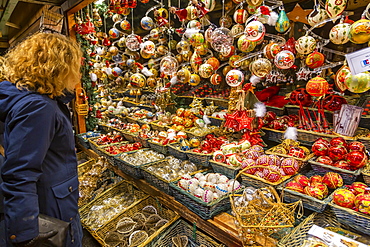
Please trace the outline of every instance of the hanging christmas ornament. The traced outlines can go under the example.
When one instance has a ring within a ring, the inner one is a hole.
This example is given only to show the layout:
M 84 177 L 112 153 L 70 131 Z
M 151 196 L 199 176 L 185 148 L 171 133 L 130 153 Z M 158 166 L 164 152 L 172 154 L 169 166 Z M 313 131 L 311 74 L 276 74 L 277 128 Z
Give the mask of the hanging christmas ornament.
M 188 22 L 187 27 L 189 29 L 193 29 L 200 30 L 202 27 L 201 23 L 199 21 L 195 20 L 192 20 Z
M 162 18 L 167 19 L 169 18 L 169 14 L 167 9 L 162 7 L 163 8 L 160 8 L 154 11 L 154 17 L 155 19 Z
M 220 66 L 220 62 L 217 58 L 213 57 L 209 58 L 206 62 L 207 63 L 211 65 L 212 65 L 212 66 L 215 72 L 219 67 Z
M 351 74 L 345 81 L 345 84 L 350 92 L 357 93 L 363 93 L 369 90 L 370 88 L 370 73 L 368 72 L 364 72 L 354 75 Z
M 205 41 L 204 37 L 202 33 L 198 32 L 199 33 L 195 33 L 191 35 L 189 39 L 189 43 L 194 47 L 196 47 L 204 43 Z
M 216 5 L 216 0 L 201 0 L 201 1 L 204 5 L 205 8 L 209 10 L 209 12 L 213 11 Z
M 111 46 L 108 50 L 108 51 L 112 56 L 116 56 L 117 55 L 119 51 L 117 47 L 115 46 Z
M 136 51 L 140 49 L 141 39 L 141 37 L 137 35 L 133 34 L 131 34 L 126 37 L 126 46 L 129 50 L 134 51 Z
M 347 23 L 340 23 L 332 27 L 329 33 L 329 37 L 331 42 L 335 44 L 344 44 L 348 42 L 349 40 L 349 34 L 351 25 Z
M 228 65 L 224 67 L 222 71 L 222 72 L 225 77 L 227 73 L 231 70 L 232 70 L 232 67 L 229 65 Z
M 199 54 L 199 55 L 203 56 L 207 54 L 208 50 L 209 50 L 208 45 L 207 43 L 203 43 L 203 44 L 198 45 L 200 46 L 195 47 L 195 49 Z
M 158 54 L 163 56 L 163 55 L 167 54 L 169 50 L 168 47 L 167 47 L 164 45 L 159 45 L 156 50 Z
M 154 21 L 151 17 L 147 16 L 146 16 L 141 19 L 140 24 L 142 28 L 142 29 L 147 30 L 151 30 L 153 29 L 155 25 Z
M 112 16 L 112 20 L 114 23 L 119 22 L 122 20 L 122 16 L 119 14 L 115 14 Z
M 168 43 L 168 48 L 171 50 L 175 50 L 176 49 L 177 41 L 175 40 L 170 40 Z
M 224 46 L 220 53 L 220 57 L 221 56 L 226 59 L 223 60 L 219 59 L 222 61 L 226 61 L 227 59 L 228 58 L 235 54 L 235 47 L 233 46 Z
M 272 68 L 272 64 L 271 63 L 268 59 L 264 58 L 258 58 L 258 59 L 250 63 L 249 69 L 253 75 L 260 77 L 264 77 L 271 72 Z
M 284 50 L 280 52 L 275 56 L 274 61 L 275 66 L 280 69 L 289 69 L 294 64 L 295 58 L 294 54 L 290 51 L 286 50 Z
M 237 87 L 243 83 L 244 81 L 244 77 L 243 73 L 239 70 L 232 69 L 234 70 L 230 70 L 226 75 L 225 79 L 227 84 L 231 87 Z
M 149 77 L 147 80 L 147 85 L 152 88 L 153 88 L 157 85 L 157 81 L 156 81 L 155 77 Z
M 308 93 L 312 96 L 317 97 L 319 97 L 327 93 L 328 88 L 329 90 L 329 85 L 327 81 L 323 78 L 319 76 L 318 76 L 311 79 L 310 79 L 306 85 L 306 89 Z
M 315 52 L 309 54 L 306 59 L 305 62 L 308 67 L 312 69 L 318 68 L 319 67 L 323 65 L 325 61 L 325 56 L 321 53 L 317 51 L 313 51 Z
M 267 57 L 268 59 L 272 59 L 281 51 L 281 47 L 276 43 L 272 42 L 268 44 L 264 47 L 263 52 L 266 58 Z
M 219 25 L 222 27 L 226 28 L 230 28 L 232 25 L 233 21 L 231 17 L 227 15 L 228 16 L 224 16 L 219 19 Z
M 128 16 L 131 12 L 132 11 L 128 8 L 122 8 L 122 10 L 120 14 L 125 15 L 123 16 Z
M 248 14 L 247 10 L 243 9 L 237 9 L 234 13 L 233 18 L 236 23 L 240 24 L 244 24 L 246 22 L 248 15 Z
M 246 0 L 246 3 L 251 6 L 260 6 L 263 2 L 263 0 Z
M 242 57 L 238 55 L 234 55 L 230 57 L 229 61 L 229 65 L 234 68 L 240 67 L 241 65 L 242 64 L 238 62 L 241 58 Z
M 190 45 L 188 41 L 182 40 L 181 41 L 177 43 L 176 48 L 177 52 L 180 54 L 181 54 L 190 50 Z
M 326 10 L 328 16 L 333 19 L 334 18 L 342 14 L 342 13 L 345 9 L 347 2 L 347 0 L 326 0 L 325 6 L 325 10 Z
M 150 37 L 150 39 L 154 40 L 158 40 L 159 38 L 159 33 L 160 33 L 158 28 L 155 28 L 151 30 L 149 35 Z
M 187 20 L 194 20 L 198 18 L 198 11 L 196 7 L 191 4 L 186 8 L 187 14 Z
M 120 34 L 118 29 L 114 28 L 111 28 L 108 32 L 109 36 L 111 39 L 115 39 L 119 38 L 119 34 Z
M 312 36 L 304 35 L 306 36 L 301 36 L 295 43 L 295 48 L 297 52 L 304 55 L 307 54 L 311 53 L 315 50 L 316 46 L 316 41 Z
M 283 33 L 287 31 L 290 27 L 290 22 L 283 7 L 280 7 L 280 12 L 275 26 L 275 30 L 278 32 Z
M 202 64 L 202 59 L 198 52 L 195 51 L 192 55 L 190 59 L 190 63 L 193 70 L 193 71 L 197 73 L 201 64 Z
M 254 15 L 257 14 L 258 6 L 256 6 L 248 5 L 247 8 L 247 10 L 250 15 Z
M 189 83 L 191 86 L 195 86 L 199 85 L 199 84 L 201 80 L 200 76 L 197 74 L 191 74 L 190 78 Z
M 213 74 L 210 79 L 211 84 L 214 85 L 219 85 L 222 81 L 222 79 L 221 75 L 217 74 Z
M 126 37 L 121 37 L 117 42 L 117 47 L 118 45 L 121 49 L 122 48 L 126 46 Z
M 249 52 L 253 51 L 256 46 L 257 43 L 252 41 L 247 38 L 247 35 L 243 34 L 244 35 L 240 36 L 237 42 L 238 49 L 242 52 Z
M 141 47 L 141 51 L 148 54 L 154 54 L 155 50 L 156 52 L 155 45 L 152 41 L 146 41 L 140 44 Z
M 146 78 L 143 74 L 139 73 L 135 73 L 130 76 L 130 83 L 132 86 L 140 88 L 144 87 L 146 82 Z
M 244 26 L 240 24 L 238 24 L 234 25 L 231 29 L 230 34 L 234 37 L 235 37 L 243 33 L 244 31 Z
M 351 76 L 351 72 L 349 67 L 346 64 L 342 66 L 336 73 L 334 81 L 337 88 L 342 92 L 344 92 L 347 88 L 345 81 Z
M 246 25 L 246 27 L 244 31 L 246 34 L 246 38 L 251 41 L 255 42 L 259 41 L 263 39 L 266 32 L 265 26 L 259 21 L 252 21 Z
M 281 47 L 283 49 L 281 50 L 286 50 L 290 51 L 294 54 L 298 53 L 297 52 L 295 48 L 296 39 L 295 41 L 294 37 L 292 37 L 288 39 L 285 44 Z
M 170 76 L 178 70 L 178 66 L 179 66 L 178 62 L 176 58 L 172 56 L 166 56 L 161 60 L 160 65 L 160 69 L 161 73 L 165 74 Z
M 119 67 L 115 67 L 112 69 L 112 73 L 114 77 L 117 77 L 121 75 L 123 71 Z
M 127 31 L 131 29 L 131 25 L 129 21 L 125 19 L 121 21 L 120 26 L 122 30 Z
M 180 69 L 177 73 L 177 81 L 181 83 L 188 83 L 190 80 L 191 73 L 190 72 L 187 68 L 184 68 Z
M 201 65 L 200 64 L 199 71 L 199 75 L 203 78 L 207 78 L 211 77 L 211 76 L 213 73 L 213 69 L 212 65 L 206 63 Z
M 308 22 L 312 27 L 320 23 L 328 18 L 328 16 L 325 10 L 321 8 L 319 4 L 316 4 L 314 7 L 313 11 L 308 15 L 307 20 Z M 324 23 L 318 26 L 316 27 L 318 28 L 322 27 L 326 24 Z
M 230 33 L 230 30 L 224 27 L 219 27 L 221 28 L 217 28 L 212 32 L 211 39 L 211 45 L 214 50 L 218 52 L 222 52 L 225 48 L 232 46 L 233 42 L 233 38 Z
M 370 41 L 370 20 L 363 18 L 353 23 L 350 27 L 349 34 L 349 38 L 352 43 L 358 44 L 362 44 L 366 43 Z

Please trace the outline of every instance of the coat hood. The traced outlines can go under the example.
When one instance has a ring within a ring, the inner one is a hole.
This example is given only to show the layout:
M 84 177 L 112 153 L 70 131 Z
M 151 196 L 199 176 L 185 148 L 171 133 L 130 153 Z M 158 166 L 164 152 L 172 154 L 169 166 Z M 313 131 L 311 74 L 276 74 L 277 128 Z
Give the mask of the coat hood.
M 25 96 L 32 93 L 32 92 L 25 90 L 20 90 L 12 83 L 8 81 L 3 81 L 1 82 L 0 83 L 0 121 L 5 122 L 5 120 L 9 112 L 14 104 L 19 100 Z

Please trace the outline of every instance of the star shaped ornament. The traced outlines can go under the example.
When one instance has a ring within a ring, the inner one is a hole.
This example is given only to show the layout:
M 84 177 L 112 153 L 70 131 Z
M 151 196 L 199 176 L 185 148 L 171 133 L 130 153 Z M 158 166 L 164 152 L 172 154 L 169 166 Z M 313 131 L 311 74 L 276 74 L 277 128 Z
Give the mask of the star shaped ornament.
M 312 12 L 312 9 L 304 9 L 297 3 L 294 8 L 291 12 L 287 13 L 288 19 L 294 22 L 299 22 L 307 24 L 309 24 L 307 20 L 307 16 Z

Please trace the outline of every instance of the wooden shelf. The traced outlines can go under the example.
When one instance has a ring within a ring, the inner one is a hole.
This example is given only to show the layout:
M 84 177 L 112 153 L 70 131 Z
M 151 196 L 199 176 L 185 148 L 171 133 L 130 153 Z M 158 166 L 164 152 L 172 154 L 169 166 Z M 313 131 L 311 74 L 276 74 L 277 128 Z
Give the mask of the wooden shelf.
M 226 213 L 222 213 L 209 220 L 205 220 L 193 212 L 189 210 L 186 206 L 175 200 L 175 198 L 163 192 L 151 185 L 143 179 L 135 179 L 128 175 L 124 173 L 115 166 L 110 166 L 110 169 L 118 175 L 131 182 L 141 190 L 150 195 L 157 198 L 162 204 L 171 209 L 179 213 L 179 215 L 187 220 L 192 223 L 195 222 L 197 227 L 201 230 L 205 232 L 224 244 L 229 247 L 233 247 L 242 246 L 241 242 L 238 237 L 238 233 L 233 224 L 233 217 Z M 80 146 L 81 150 L 82 150 L 90 156 L 95 158 L 99 157 L 95 152 L 90 149 L 86 149 Z

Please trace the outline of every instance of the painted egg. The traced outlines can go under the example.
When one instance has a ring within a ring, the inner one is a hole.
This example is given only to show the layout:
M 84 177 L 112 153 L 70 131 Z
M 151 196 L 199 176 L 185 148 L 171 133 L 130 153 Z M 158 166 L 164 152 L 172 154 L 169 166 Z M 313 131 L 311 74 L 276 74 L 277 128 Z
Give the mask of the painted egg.
M 244 24 L 246 22 L 248 15 L 248 14 L 247 10 L 243 9 L 239 9 L 235 11 L 233 17 L 234 21 L 239 24 Z
M 272 43 L 274 42 L 270 43 L 264 47 L 263 52 L 265 56 L 269 59 L 273 59 L 281 50 L 281 47 L 276 43 Z
M 179 54 L 183 54 L 185 52 L 190 50 L 190 45 L 188 41 L 183 40 L 179 42 L 178 42 L 176 46 L 176 49 Z
M 353 23 L 350 28 L 349 33 L 349 37 L 350 41 L 356 44 L 362 44 L 366 43 L 370 41 L 370 20 L 365 19 L 361 19 Z
M 140 46 L 141 40 L 140 36 L 138 36 L 134 34 L 131 34 L 126 37 L 126 46 L 129 50 L 134 51 L 136 51 L 140 49 Z
M 215 85 L 219 85 L 222 81 L 222 77 L 218 74 L 213 74 L 210 79 L 211 84 Z
M 370 88 L 370 73 L 368 72 L 364 72 L 354 75 L 350 75 L 345 82 L 346 87 L 347 85 L 348 90 L 354 93 L 362 93 L 368 91 Z
M 347 0 L 326 0 L 325 7 L 325 9 L 327 13 L 330 18 L 334 18 L 342 14 L 342 13 L 345 9 L 346 8 Z
M 122 69 L 121 69 L 118 67 L 114 67 L 112 70 L 112 74 L 116 77 L 120 76 L 122 73 Z
M 201 80 L 200 76 L 197 74 L 191 74 L 190 78 L 189 83 L 191 86 L 195 86 L 199 85 L 199 84 Z
M 281 33 L 283 33 L 287 31 L 290 27 L 290 21 L 284 10 L 281 10 L 278 16 L 277 22 L 276 22 L 275 26 L 275 30 Z
M 254 61 L 250 64 L 250 68 L 249 68 L 253 75 L 260 77 L 264 77 L 271 72 L 272 68 L 272 64 L 271 63 L 268 59 L 264 58 L 258 58 L 258 59 Z
M 305 61 L 306 64 L 309 68 L 314 69 L 319 67 L 323 65 L 325 61 L 325 56 L 321 53 L 316 51 L 308 55 Z
M 284 50 L 280 52 L 275 56 L 274 61 L 275 66 L 280 69 L 288 69 L 294 64 L 295 58 L 294 54 L 290 51 Z
M 196 52 L 194 52 L 190 59 L 190 63 L 193 70 L 193 71 L 197 73 L 201 64 L 202 64 L 202 59 L 200 55 Z
M 239 70 L 232 69 L 234 70 L 230 70 L 226 75 L 225 79 L 228 85 L 232 87 L 237 87 L 243 83 L 244 81 L 244 77 L 243 73 Z
M 247 8 L 248 13 L 251 15 L 257 14 L 258 6 L 256 6 L 248 5 Z
M 325 10 L 319 7 L 317 8 L 316 8 L 308 15 L 307 20 L 308 22 L 312 27 L 320 23 L 328 18 L 328 16 Z M 325 23 L 324 23 L 320 25 L 316 27 L 319 28 L 325 25 Z
M 315 50 L 316 46 L 316 40 L 311 36 L 306 35 L 301 37 L 296 41 L 295 46 L 296 51 L 301 54 L 307 54 L 311 53 Z
M 200 22 L 196 20 L 192 20 L 188 22 L 187 27 L 189 29 L 195 29 L 200 30 L 202 26 Z
M 335 84 L 340 91 L 344 92 L 347 88 L 345 82 L 351 74 L 350 68 L 346 65 L 343 65 L 336 73 L 335 78 L 334 80 Z
M 233 46 L 224 46 L 220 53 L 220 55 L 224 58 L 226 59 L 222 60 L 223 61 L 227 60 L 227 58 L 232 57 L 230 56 L 234 55 L 235 51 L 235 47 Z
M 147 30 L 152 30 L 154 28 L 155 24 L 152 18 L 148 16 L 146 16 L 141 19 L 140 24 L 142 28 L 142 29 Z
M 246 38 L 251 41 L 255 41 L 253 42 L 259 41 L 263 39 L 266 32 L 265 26 L 259 21 L 252 21 L 246 25 L 246 27 L 244 31 L 246 34 Z
M 115 28 L 111 28 L 108 33 L 110 38 L 112 39 L 116 39 L 119 38 L 119 30 Z
M 123 20 L 122 22 L 121 20 L 120 27 L 123 29 L 121 30 L 125 30 L 126 31 L 131 29 L 131 25 L 129 21 L 125 20 Z
M 155 87 L 157 83 L 155 78 L 153 77 L 149 77 L 147 80 L 147 85 L 152 88 L 154 88 Z
M 330 41 L 335 44 L 344 44 L 348 42 L 349 40 L 349 33 L 351 25 L 347 23 L 341 23 L 336 25 L 330 30 L 329 35 Z
M 249 52 L 253 51 L 256 46 L 256 42 L 250 41 L 244 33 L 242 36 L 240 36 L 237 42 L 238 48 L 241 52 Z
M 240 24 L 238 24 L 234 25 L 231 29 L 231 35 L 234 37 L 238 36 L 238 35 L 243 33 L 244 31 L 244 26 Z
M 138 88 L 144 87 L 146 82 L 146 78 L 143 74 L 139 73 L 135 73 L 130 76 L 130 84 L 135 87 L 140 87 Z
M 163 57 L 160 63 L 160 71 L 166 75 L 171 75 L 177 71 L 179 65 L 177 60 L 175 57 L 169 56 Z
M 171 50 L 175 50 L 176 49 L 177 41 L 175 40 L 170 40 L 168 43 L 168 48 Z
M 210 76 L 214 73 L 212 65 L 205 63 L 207 64 L 202 64 L 199 68 L 199 75 L 203 78 L 207 78 L 212 77 Z

